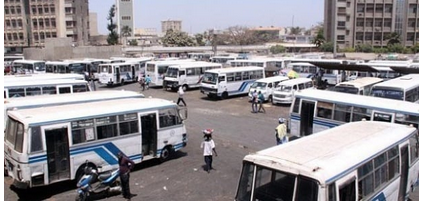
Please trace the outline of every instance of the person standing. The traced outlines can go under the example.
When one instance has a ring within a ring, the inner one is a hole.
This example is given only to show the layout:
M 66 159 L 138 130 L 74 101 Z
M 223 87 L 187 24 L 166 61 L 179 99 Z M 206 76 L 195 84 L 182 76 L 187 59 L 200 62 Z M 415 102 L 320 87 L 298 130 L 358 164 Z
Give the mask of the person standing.
M 278 145 L 283 144 L 288 142 L 287 131 L 287 127 L 285 123 L 285 119 L 283 118 L 279 118 L 278 121 L 279 121 L 279 125 L 275 128 L 275 133 L 277 144 Z
M 139 78 L 139 82 L 141 86 L 143 92 L 145 89 L 145 79 L 143 75 L 142 74 Z
M 252 97 L 251 101 L 252 105 L 252 113 L 257 113 L 257 102 L 258 98 L 257 100 L 258 95 L 256 90 L 254 90 L 253 94 L 252 92 Z
M 258 111 L 259 113 L 262 109 L 263 111 L 264 114 L 265 112 L 265 110 L 263 106 L 263 103 L 265 99 L 263 94 L 262 94 L 260 90 L 258 93 L 258 99 L 259 107 Z
M 120 173 L 120 177 L 122 190 L 123 197 L 128 200 L 131 200 L 132 197 L 136 196 L 136 194 L 131 194 L 130 189 L 130 182 L 129 184 L 130 176 L 130 170 L 134 168 L 135 163 L 126 156 L 121 152 L 119 152 L 118 155 L 118 160 Z
M 151 81 L 151 79 L 149 75 L 147 75 L 145 79 L 146 89 L 149 89 L 149 85 Z
M 202 147 L 204 151 L 203 156 L 204 154 L 204 160 L 206 164 L 206 169 L 205 169 L 209 174 L 210 172 L 210 170 L 213 169 L 212 164 L 213 160 L 212 156 L 212 152 L 214 152 L 216 157 L 217 157 L 217 153 L 215 149 L 215 144 L 212 138 L 213 129 L 205 129 L 204 131 L 203 129 L 204 136 L 204 140 L 201 144 L 201 149 Z
M 183 90 L 182 86 L 179 86 L 178 93 L 177 91 L 178 95 L 177 105 L 179 105 L 180 101 L 183 102 L 184 106 L 186 106 L 186 104 L 183 98 L 184 94 L 184 90 Z

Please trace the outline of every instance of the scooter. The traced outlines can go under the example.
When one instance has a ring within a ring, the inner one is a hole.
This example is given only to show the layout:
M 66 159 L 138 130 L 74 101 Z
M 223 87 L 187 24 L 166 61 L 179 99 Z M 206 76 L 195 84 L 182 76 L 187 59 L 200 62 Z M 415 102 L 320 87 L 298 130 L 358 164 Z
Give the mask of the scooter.
M 108 195 L 112 193 L 121 193 L 121 188 L 120 181 L 116 179 L 119 177 L 119 170 L 118 168 L 114 170 L 101 173 L 99 173 L 94 169 L 88 165 L 88 159 L 85 166 L 84 175 L 80 179 L 77 184 L 77 194 L 75 200 L 78 201 L 85 201 L 87 197 L 93 194 L 96 194 L 104 192 Z M 102 168 L 99 165 L 98 168 Z

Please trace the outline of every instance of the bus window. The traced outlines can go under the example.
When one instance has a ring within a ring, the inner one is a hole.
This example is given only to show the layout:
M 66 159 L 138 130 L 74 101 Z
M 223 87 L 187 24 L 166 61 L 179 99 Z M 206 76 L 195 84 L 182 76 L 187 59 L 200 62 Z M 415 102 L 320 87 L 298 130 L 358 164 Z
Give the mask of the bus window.
M 335 104 L 334 120 L 345 122 L 350 122 L 351 118 L 351 106 Z
M 294 104 L 292 112 L 297 113 L 299 112 L 300 102 L 301 99 L 300 98 L 296 98 Z
M 31 128 L 31 138 L 30 151 L 31 153 L 38 152 L 43 150 L 42 141 L 41 127 L 39 126 Z
M 225 81 L 225 76 L 219 76 L 218 79 L 219 82 L 221 82 Z
M 331 119 L 332 117 L 333 104 L 332 103 L 322 102 L 318 102 L 317 105 L 317 117 L 325 118 L 327 119 Z
M 373 121 L 377 121 L 390 122 L 392 121 L 392 115 L 390 114 L 379 113 L 375 112 L 373 115 Z

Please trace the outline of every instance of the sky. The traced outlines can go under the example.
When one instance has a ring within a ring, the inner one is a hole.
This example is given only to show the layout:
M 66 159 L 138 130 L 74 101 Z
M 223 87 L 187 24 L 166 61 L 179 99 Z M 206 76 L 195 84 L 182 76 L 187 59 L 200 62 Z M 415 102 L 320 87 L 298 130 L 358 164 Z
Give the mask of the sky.
M 288 27 L 295 26 L 309 28 L 323 21 L 324 9 L 324 0 L 134 0 L 134 8 L 135 28 L 155 28 L 157 32 L 161 32 L 161 21 L 170 19 L 182 21 L 182 31 L 192 34 L 201 33 L 207 30 L 212 29 L 218 29 L 223 30 L 231 26 L 262 27 L 274 26 L 277 27 Z M 114 3 L 115 5 L 115 0 L 89 0 L 89 11 L 97 13 L 98 31 L 101 34 L 107 34 L 107 17 L 109 10 Z

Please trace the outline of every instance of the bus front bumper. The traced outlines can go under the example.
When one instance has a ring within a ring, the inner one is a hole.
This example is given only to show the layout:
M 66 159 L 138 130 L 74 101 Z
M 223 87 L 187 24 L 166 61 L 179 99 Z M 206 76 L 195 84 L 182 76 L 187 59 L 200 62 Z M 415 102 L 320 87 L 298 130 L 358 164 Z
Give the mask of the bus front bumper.
M 210 95 L 217 95 L 217 89 L 214 89 L 202 87 L 200 88 L 200 92 L 204 94 L 209 96 Z

